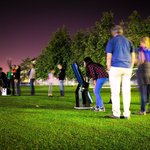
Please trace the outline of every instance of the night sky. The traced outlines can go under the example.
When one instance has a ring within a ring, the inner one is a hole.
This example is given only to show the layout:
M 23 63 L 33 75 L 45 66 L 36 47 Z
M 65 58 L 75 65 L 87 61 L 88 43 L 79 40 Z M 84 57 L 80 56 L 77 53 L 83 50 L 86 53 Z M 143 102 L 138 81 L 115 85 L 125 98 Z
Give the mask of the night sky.
M 7 67 L 6 62 L 7 58 L 12 58 L 13 64 L 20 64 L 22 59 L 24 59 L 28 57 L 33 58 L 39 55 L 44 47 L 45 47 L 50 40 L 53 33 L 60 27 L 66 25 L 72 36 L 76 31 L 81 29 L 85 29 L 94 25 L 95 22 L 100 19 L 102 12 L 107 11 L 112 11 L 114 14 L 116 23 L 121 19 L 126 20 L 129 15 L 134 11 L 132 10 L 137 10 L 142 17 L 145 18 L 149 16 L 149 5 L 144 1 L 144 5 L 141 0 L 119 0 L 121 1 L 113 0 L 93 0 L 89 1 L 83 0 L 77 0 L 71 1 L 63 0 L 57 1 L 59 0 L 29 0 L 31 1 L 25 0 L 1 0 L 0 3 L 0 66 L 4 68 L 4 71 L 8 71 L 8 67 Z

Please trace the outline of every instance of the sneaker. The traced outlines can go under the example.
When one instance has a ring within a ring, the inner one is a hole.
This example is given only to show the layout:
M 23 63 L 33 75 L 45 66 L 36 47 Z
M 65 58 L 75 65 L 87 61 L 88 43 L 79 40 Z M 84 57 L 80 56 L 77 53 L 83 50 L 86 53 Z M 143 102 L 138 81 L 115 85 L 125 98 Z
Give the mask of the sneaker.
M 53 95 L 52 94 L 48 94 L 49 97 Z
M 98 110 L 100 108 L 97 106 L 94 107 L 90 109 L 92 110 L 95 111 L 93 110 Z
M 140 115 L 146 115 L 146 112 L 141 112 L 141 111 L 136 114 Z
M 105 108 L 103 107 L 96 106 L 91 109 L 91 110 L 96 111 L 99 112 L 97 111 L 101 111 L 105 112 Z
M 103 107 L 101 108 L 99 108 L 98 111 L 105 112 L 105 108 Z

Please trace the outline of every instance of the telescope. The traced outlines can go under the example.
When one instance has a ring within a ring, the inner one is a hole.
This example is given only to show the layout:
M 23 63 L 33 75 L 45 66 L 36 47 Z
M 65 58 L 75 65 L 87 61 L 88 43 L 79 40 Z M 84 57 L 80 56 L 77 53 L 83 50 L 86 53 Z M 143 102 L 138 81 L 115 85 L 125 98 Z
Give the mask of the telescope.
M 73 108 L 78 109 L 91 109 L 91 108 L 90 104 L 94 102 L 93 101 L 91 97 L 90 93 L 88 89 L 89 89 L 89 83 L 85 81 L 83 77 L 78 64 L 76 63 L 78 62 L 76 62 L 72 64 L 72 67 L 73 71 L 78 83 L 78 85 L 75 91 L 76 105 L 77 106 Z

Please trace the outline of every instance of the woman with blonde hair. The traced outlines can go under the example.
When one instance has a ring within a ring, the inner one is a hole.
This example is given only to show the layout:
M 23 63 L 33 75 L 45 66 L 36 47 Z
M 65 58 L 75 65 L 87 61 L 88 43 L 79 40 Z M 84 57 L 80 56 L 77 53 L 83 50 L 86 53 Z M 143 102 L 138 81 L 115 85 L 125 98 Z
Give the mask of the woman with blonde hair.
M 139 64 L 137 72 L 137 76 L 139 88 L 141 100 L 141 108 L 139 113 L 138 114 L 142 115 L 146 115 L 146 103 L 150 102 L 149 101 L 150 89 L 150 38 L 148 37 L 145 37 L 141 38 L 140 42 L 140 46 L 138 50 L 138 64 Z M 149 112 L 150 110 L 150 103 L 149 105 Z

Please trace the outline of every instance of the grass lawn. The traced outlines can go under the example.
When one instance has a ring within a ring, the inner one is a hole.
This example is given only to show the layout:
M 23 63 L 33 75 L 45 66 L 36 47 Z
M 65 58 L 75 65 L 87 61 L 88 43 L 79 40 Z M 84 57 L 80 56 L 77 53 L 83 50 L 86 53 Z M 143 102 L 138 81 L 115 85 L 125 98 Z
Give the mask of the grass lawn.
M 22 87 L 22 96 L 0 96 L 0 150 L 102 150 L 104 149 L 109 150 L 113 149 L 118 150 L 146 150 L 150 149 L 150 114 L 143 116 L 136 115 L 135 113 L 139 111 L 140 106 L 139 99 L 139 94 L 137 89 L 132 89 L 131 113 L 131 119 L 113 119 L 104 117 L 111 114 L 111 104 L 108 104 L 110 96 L 110 89 L 102 89 L 102 96 L 105 104 L 106 112 L 96 112 L 89 110 L 78 110 L 74 109 L 75 103 L 75 99 L 74 92 L 76 87 L 65 87 L 65 97 L 59 97 L 59 91 L 58 87 L 54 87 L 53 97 L 47 97 L 47 86 L 41 86 L 36 88 L 36 96 L 29 96 L 29 87 Z M 91 106 L 95 106 L 95 99 L 91 88 L 91 94 L 94 102 Z

